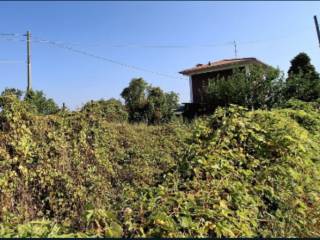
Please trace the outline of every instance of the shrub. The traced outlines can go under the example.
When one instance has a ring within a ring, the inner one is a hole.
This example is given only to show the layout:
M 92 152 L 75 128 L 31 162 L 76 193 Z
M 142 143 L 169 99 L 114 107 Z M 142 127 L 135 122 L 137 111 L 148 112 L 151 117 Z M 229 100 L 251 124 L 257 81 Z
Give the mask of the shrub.
M 124 105 L 118 100 L 114 99 L 108 99 L 110 100 L 106 100 L 92 101 L 85 104 L 80 111 L 86 113 L 84 114 L 89 114 L 99 116 L 105 119 L 106 120 L 116 122 L 124 122 L 128 120 L 128 114 L 126 110 Z
M 16 97 L 11 95 L 0 97 L 1 110 L 0 115 L 0 221 L 7 230 L 15 236 L 21 236 L 16 227 L 20 224 L 40 219 L 46 219 L 63 227 L 60 233 L 80 232 L 92 235 L 101 235 L 108 236 L 120 233 L 119 220 L 111 219 L 101 219 L 105 214 L 100 211 L 115 212 L 116 219 L 126 199 L 122 199 L 123 193 L 128 186 L 133 190 L 148 186 L 154 186 L 161 182 L 166 172 L 174 166 L 174 160 L 183 147 L 183 131 L 176 130 L 176 124 L 169 124 L 161 126 L 130 125 L 126 123 L 112 123 L 107 120 L 93 114 L 86 115 L 80 112 L 46 116 L 36 115 L 29 111 L 27 103 L 19 101 Z M 86 217 L 90 211 L 94 211 L 93 217 Z M 31 235 L 36 233 L 25 233 Z
M 43 92 L 41 91 L 35 91 L 31 90 L 26 93 L 24 100 L 26 102 L 33 108 L 36 113 L 44 115 L 54 114 L 58 112 L 59 110 L 59 108 L 52 98 L 47 99 Z
M 249 65 L 250 73 L 248 73 L 244 70 L 235 69 L 233 74 L 226 78 L 209 79 L 209 85 L 207 91 L 207 98 L 206 102 L 213 108 L 219 107 L 225 107 L 234 104 L 240 105 L 251 109 L 266 108 L 270 108 L 275 105 L 280 104 L 283 100 L 282 92 L 283 90 L 283 77 L 278 69 L 275 69 L 271 67 L 265 67 L 254 65 Z
M 219 108 L 214 115 L 206 119 L 197 120 L 185 154 L 177 164 L 177 170 L 168 175 L 164 183 L 154 188 L 146 189 L 144 193 L 137 196 L 138 205 L 145 210 L 144 214 L 136 217 L 135 222 L 143 222 L 144 234 L 148 236 L 175 237 L 197 236 L 202 237 L 270 237 L 315 236 L 319 235 L 320 218 L 319 169 L 319 135 L 307 129 L 319 129 L 319 111 L 316 118 L 303 110 L 306 119 L 313 119 L 304 125 L 296 121 L 296 116 L 291 114 L 293 110 L 287 109 L 271 111 L 257 111 L 249 112 L 245 109 L 240 107 L 231 107 L 226 111 Z
M 68 112 L 61 114 L 43 116 L 30 112 L 28 104 L 11 94 L 0 97 L 0 236 L 5 237 L 244 237 L 309 237 L 319 235 L 320 224 L 319 127 L 320 117 L 317 103 L 305 103 L 295 100 L 289 101 L 286 107 L 270 111 L 262 110 L 250 111 L 240 106 L 232 106 L 227 109 L 219 109 L 210 117 L 197 119 L 190 126 L 177 121 L 156 126 L 111 122 L 101 117 L 99 113 Z
M 127 87 L 122 91 L 121 95 L 124 99 L 129 115 L 129 120 L 132 122 L 143 122 L 147 123 L 156 124 L 168 122 L 172 120 L 174 113 L 178 106 L 178 101 L 179 99 L 177 94 L 173 92 L 167 93 L 163 92 L 159 87 L 153 87 L 146 82 L 141 78 L 136 79 L 132 79 L 128 87 Z
M 287 99 L 295 98 L 306 101 L 313 101 L 320 98 L 320 78 L 319 74 L 315 69 L 315 68 L 311 63 L 309 56 L 305 53 L 300 53 L 291 60 L 291 65 L 288 71 L 288 77 L 286 83 L 286 87 L 284 92 Z

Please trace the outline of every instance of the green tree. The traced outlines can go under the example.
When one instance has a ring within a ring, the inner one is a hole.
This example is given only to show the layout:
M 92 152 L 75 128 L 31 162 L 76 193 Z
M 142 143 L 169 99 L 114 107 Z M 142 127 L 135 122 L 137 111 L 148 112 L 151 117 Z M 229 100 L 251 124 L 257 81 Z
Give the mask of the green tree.
M 21 98 L 23 94 L 23 91 L 15 88 L 6 88 L 1 94 L 1 96 L 4 96 L 8 94 L 12 94 L 16 96 L 18 99 L 22 99 Z
M 59 108 L 52 98 L 46 98 L 45 93 L 44 95 L 43 91 L 35 91 L 31 90 L 26 93 L 24 100 L 26 102 L 32 107 L 33 107 L 35 111 L 39 114 L 45 115 L 54 114 L 58 112 L 59 110 Z
M 305 101 L 312 101 L 318 99 L 320 96 L 320 80 L 319 73 L 315 69 L 315 68 L 311 63 L 310 57 L 305 53 L 300 53 L 291 60 L 291 65 L 288 71 L 288 77 L 286 82 L 286 86 L 285 95 L 287 99 L 294 98 L 299 99 Z
M 165 120 L 167 121 L 171 120 L 174 115 L 175 110 L 177 110 L 179 106 L 179 98 L 178 94 L 172 91 L 168 93 L 165 93 L 166 102 L 165 107 Z
M 109 121 L 124 122 L 128 120 L 128 114 L 126 110 L 124 105 L 120 101 L 113 98 L 112 99 L 106 100 L 100 99 L 102 100 L 95 101 L 91 101 L 87 103 L 82 107 L 81 112 L 84 112 L 88 114 L 95 114 Z
M 164 92 L 158 87 L 149 87 L 147 92 L 147 111 L 148 121 L 151 123 L 159 123 L 163 117 L 163 112 L 164 114 L 163 108 L 165 104 L 166 101 Z
M 228 106 L 231 104 L 241 105 L 251 109 L 264 108 L 269 108 L 283 101 L 282 93 L 283 89 L 283 76 L 278 69 L 270 67 L 264 67 L 256 65 L 249 66 L 250 72 L 246 74 L 245 70 L 235 69 L 233 74 L 231 76 L 224 78 L 218 78 L 209 80 L 209 85 L 207 91 L 207 102 L 214 108 L 221 106 Z
M 156 123 L 167 122 L 171 120 L 174 114 L 174 110 L 178 107 L 178 96 L 175 92 L 166 93 L 158 87 L 149 87 L 147 90 L 147 106 L 148 118 L 148 122 L 152 123 Z
M 151 86 L 141 78 L 137 78 L 132 80 L 127 88 L 122 91 L 121 95 L 124 99 L 129 115 L 129 120 L 135 122 L 159 123 L 163 122 L 167 122 L 171 120 L 178 105 L 178 96 L 175 92 L 166 93 L 158 87 L 153 87 Z
M 147 109 L 146 92 L 148 84 L 141 78 L 135 78 L 130 81 L 128 88 L 127 86 L 122 92 L 121 95 L 124 98 L 126 107 L 127 107 L 129 115 L 129 120 L 134 121 L 146 121 L 147 119 L 147 115 L 146 111 Z

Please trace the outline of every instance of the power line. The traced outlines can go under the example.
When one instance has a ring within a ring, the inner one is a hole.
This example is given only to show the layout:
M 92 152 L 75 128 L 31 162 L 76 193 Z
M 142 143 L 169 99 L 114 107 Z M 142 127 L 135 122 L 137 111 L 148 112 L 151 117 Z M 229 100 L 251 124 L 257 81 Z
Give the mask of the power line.
M 161 44 L 119 44 L 97 43 L 74 43 L 58 42 L 62 44 L 77 46 L 78 45 L 84 45 L 92 47 L 97 47 L 102 46 L 116 48 L 142 48 L 167 49 L 165 48 L 172 49 L 194 48 L 209 48 L 225 46 L 234 46 L 234 41 L 228 41 L 219 43 L 195 44 Z M 290 34 L 284 35 L 277 37 L 267 38 L 249 41 L 237 41 L 237 45 L 255 44 L 260 43 L 277 41 L 283 39 L 290 38 L 293 36 L 297 35 L 296 33 L 294 34 Z M 299 31 L 299 35 L 303 31 L 313 31 L 313 29 L 309 28 L 304 28 Z
M 124 63 L 108 58 L 101 56 L 82 50 L 69 46 L 60 42 L 48 40 L 41 39 L 34 37 L 32 37 L 36 40 L 29 40 L 29 42 L 42 43 L 46 43 L 51 45 L 57 47 L 71 51 L 80 54 L 94 58 L 105 61 L 122 66 L 127 68 L 150 73 L 160 76 L 168 78 L 177 79 L 181 79 L 185 80 L 186 78 L 185 77 L 173 76 L 168 74 L 155 71 L 136 66 Z M 6 37 L 4 40 L 15 41 L 19 41 L 26 42 L 26 40 L 24 39 L 17 39 L 16 37 L 24 36 L 26 35 L 18 34 L 12 34 L 0 33 L 0 37 L 5 36 Z M 6 36 L 10 36 L 13 38 L 7 38 L 8 37 Z
M 124 63 L 108 58 L 101 56 L 82 50 L 71 47 L 64 44 L 60 43 L 54 41 L 41 39 L 42 40 L 37 39 L 39 40 L 34 40 L 34 42 L 42 43 L 46 43 L 56 47 L 68 50 L 77 53 L 94 58 L 101 60 L 118 65 L 124 67 L 131 69 L 132 69 L 145 72 L 150 73 L 164 77 L 176 79 L 183 79 L 185 80 L 186 78 L 175 76 L 170 75 L 168 74 L 155 71 L 132 65 L 131 65 Z
M 105 57 L 94 54 L 87 51 L 72 47 L 69 45 L 78 45 L 80 44 L 72 43 L 66 44 L 62 42 L 41 39 L 34 37 L 34 41 L 33 39 L 32 42 L 41 43 L 46 43 L 56 47 L 64 49 L 80 54 L 90 57 L 105 61 L 111 63 L 134 70 L 141 71 L 154 74 L 160 76 L 168 78 L 177 79 L 186 79 L 183 77 L 173 76 L 168 74 L 159 72 L 128 64 L 124 63 Z M 172 48 L 170 49 L 179 48 L 186 48 L 199 47 L 210 48 L 223 46 L 234 45 L 235 56 L 237 57 L 237 45 L 253 44 L 270 41 L 276 41 L 280 39 L 288 38 L 293 34 L 285 36 L 269 39 L 259 40 L 244 42 L 237 42 L 233 41 L 221 43 L 213 44 L 188 45 L 139 45 L 135 44 L 135 45 L 130 44 L 124 45 L 125 44 L 119 45 L 109 45 L 109 47 L 116 47 L 120 48 L 127 47 L 152 48 Z M 25 35 L 17 33 L 0 33 L 0 39 L 12 41 L 20 41 L 24 42 L 27 40 L 19 38 Z M 100 46 L 96 44 L 95 46 Z
M 25 61 L 17 60 L 0 60 L 0 64 L 10 64 L 21 63 L 25 63 Z
M 15 42 L 23 42 L 27 41 L 24 39 L 20 39 L 16 37 L 11 37 L 13 36 L 9 37 L 11 36 L 5 36 L 7 37 L 0 36 L 0 40 L 5 40 Z
M 117 48 L 157 48 L 162 49 L 169 48 L 167 49 L 184 48 L 208 48 L 226 46 L 234 46 L 234 41 L 229 41 L 218 43 L 210 44 L 197 44 L 191 45 L 172 44 L 168 44 L 164 45 L 160 44 L 117 44 L 95 43 L 91 43 L 87 44 L 83 43 L 72 43 L 68 42 L 54 41 L 57 43 L 66 45 L 70 46 L 71 45 L 75 46 L 79 45 L 94 46 L 94 47 L 103 46 Z M 257 44 L 258 43 L 270 42 L 277 41 L 283 39 L 289 38 L 297 34 L 289 34 L 277 37 L 273 37 L 269 39 L 264 38 L 264 39 L 248 41 L 237 41 L 237 45 Z M 7 36 L 16 37 L 23 36 L 23 34 L 15 33 L 0 33 L 0 38 L 1 40 L 1 36 L 4 36 L 9 37 Z M 313 29 L 308 29 L 304 28 L 299 31 L 299 34 L 301 34 L 301 31 L 313 31 Z M 23 39 L 19 39 L 21 40 L 16 39 L 19 41 L 26 41 Z
M 0 36 L 24 36 L 22 34 L 16 33 L 0 33 Z
M 119 65 L 127 68 L 150 73 L 160 76 L 168 78 L 177 79 L 181 79 L 185 80 L 185 78 L 184 77 L 174 76 L 164 73 L 159 72 L 128 64 L 124 63 L 108 58 L 91 53 L 83 50 L 77 49 L 73 47 L 68 46 L 60 42 L 35 38 L 36 39 L 31 41 L 33 42 L 40 43 L 46 43 L 56 47 L 62 48 L 76 53 L 91 57 L 111 63 Z M 4 40 L 15 41 L 19 41 L 26 42 L 26 40 L 24 39 L 18 39 L 15 37 L 24 36 L 20 34 L 6 34 L 0 33 L 0 37 L 5 36 Z M 8 38 L 7 36 L 11 36 L 13 38 Z
M 229 42 L 224 42 L 226 43 L 212 44 L 208 44 L 190 45 L 167 45 L 147 44 L 143 45 L 135 44 L 123 44 L 113 45 L 109 45 L 109 47 L 120 48 L 126 48 L 130 47 L 139 48 L 153 48 L 164 49 L 166 48 L 171 49 L 175 49 L 194 48 L 208 48 L 224 46 L 230 45 L 233 43 Z M 105 44 L 98 44 L 94 45 L 89 45 L 92 46 L 96 46 L 103 45 Z
M 234 43 L 232 42 L 225 42 L 213 44 L 201 44 L 191 45 L 171 44 L 164 44 L 166 45 L 158 44 L 116 44 L 96 43 L 88 43 L 90 44 L 81 43 L 69 42 L 55 41 L 55 43 L 69 45 L 80 45 L 93 46 L 97 47 L 98 46 L 102 46 L 118 48 L 128 48 L 132 47 L 137 48 L 185 48 L 207 48 L 224 46 L 231 45 Z M 3 39 L 4 36 L 6 38 L 3 40 L 8 40 L 27 41 L 23 38 L 19 39 L 16 38 L 19 37 L 23 37 L 26 35 L 20 34 L 16 34 L 0 33 L 0 39 Z

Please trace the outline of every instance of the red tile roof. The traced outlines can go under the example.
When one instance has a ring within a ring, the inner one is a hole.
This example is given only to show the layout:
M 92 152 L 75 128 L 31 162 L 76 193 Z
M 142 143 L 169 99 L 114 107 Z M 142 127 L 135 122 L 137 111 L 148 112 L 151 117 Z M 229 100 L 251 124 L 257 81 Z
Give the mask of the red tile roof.
M 184 75 L 189 75 L 197 73 L 202 73 L 200 72 L 211 70 L 213 71 L 218 70 L 222 68 L 229 67 L 236 65 L 247 64 L 261 64 L 266 66 L 268 65 L 255 58 L 251 57 L 249 58 L 242 58 L 226 59 L 213 62 L 209 62 L 208 64 L 197 64 L 195 67 L 187 69 L 184 70 L 179 72 L 180 73 Z

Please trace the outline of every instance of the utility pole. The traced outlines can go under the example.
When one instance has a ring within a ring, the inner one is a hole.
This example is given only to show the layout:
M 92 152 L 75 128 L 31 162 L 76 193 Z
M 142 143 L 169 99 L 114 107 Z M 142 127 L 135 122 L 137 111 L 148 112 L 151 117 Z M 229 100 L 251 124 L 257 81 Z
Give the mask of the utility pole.
M 317 34 L 319 46 L 320 48 L 320 36 L 319 25 L 317 20 L 317 16 L 315 14 L 314 16 L 314 20 Z
M 235 58 L 237 58 L 237 47 L 235 39 L 233 43 L 234 45 L 234 50 Z
M 25 35 L 27 38 L 27 92 L 28 92 L 32 89 L 31 82 L 32 84 L 31 73 L 31 56 L 30 51 L 31 53 L 31 48 L 30 43 L 31 35 L 29 31 L 28 30 L 26 35 Z

